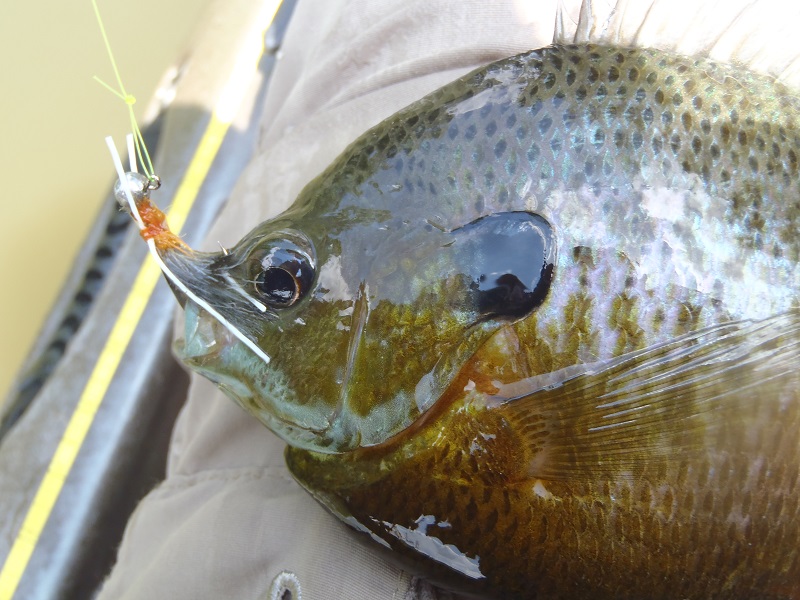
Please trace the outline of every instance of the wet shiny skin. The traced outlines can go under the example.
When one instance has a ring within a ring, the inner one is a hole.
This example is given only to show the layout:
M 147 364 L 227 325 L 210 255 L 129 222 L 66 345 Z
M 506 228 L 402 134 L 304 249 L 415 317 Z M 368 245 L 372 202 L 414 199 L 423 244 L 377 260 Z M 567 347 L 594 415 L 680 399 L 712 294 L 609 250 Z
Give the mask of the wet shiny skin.
M 302 192 L 291 210 L 254 230 L 226 255 L 166 251 L 165 264 L 271 358 L 263 361 L 191 303 L 183 357 L 289 442 L 288 463 L 298 480 L 334 513 L 383 546 L 418 557 L 433 576 L 458 580 L 470 590 L 506 598 L 794 598 L 800 596 L 798 471 L 800 467 L 799 301 L 798 100 L 786 88 L 740 69 L 648 50 L 579 46 L 549 48 L 495 63 L 435 92 L 366 133 Z M 314 272 L 313 282 L 299 284 L 296 303 L 259 309 L 264 271 L 289 250 Z

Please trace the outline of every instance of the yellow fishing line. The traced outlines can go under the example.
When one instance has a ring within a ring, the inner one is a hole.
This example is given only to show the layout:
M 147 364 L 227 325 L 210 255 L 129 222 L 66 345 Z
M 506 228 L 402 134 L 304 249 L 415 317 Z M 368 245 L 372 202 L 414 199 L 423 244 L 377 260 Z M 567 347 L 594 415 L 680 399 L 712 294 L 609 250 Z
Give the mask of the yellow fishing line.
M 117 90 L 95 76 L 94 80 L 116 95 L 124 101 L 128 108 L 131 130 L 134 136 L 134 141 L 137 155 L 144 171 L 149 179 L 154 179 L 154 169 L 141 132 L 135 117 L 133 106 L 136 101 L 135 97 L 126 92 L 108 38 L 96 1 L 97 0 L 91 0 L 93 8 L 98 24 L 117 82 L 119 89 Z
M 146 259 L 139 272 L 94 367 L 68 424 L 0 572 L 0 600 L 11 600 L 22 578 L 44 528 L 116 371 L 156 285 L 160 274 L 158 267 L 150 260 Z M 215 110 L 177 191 L 167 217 L 174 232 L 181 229 L 205 179 L 233 118 L 233 111 Z M 249 65 L 250 74 L 254 73 L 264 50 L 260 42 L 245 47 L 239 62 Z M 280 4 L 280 0 L 265 3 L 259 22 L 263 23 L 262 32 L 271 23 Z M 230 103 L 231 91 L 236 86 L 240 103 L 245 87 L 240 80 L 232 77 L 225 85 L 220 97 Z M 112 62 L 119 83 L 121 95 L 128 105 L 134 124 L 133 113 L 112 56 Z M 95 0 L 92 1 L 109 54 L 111 52 Z M 116 94 L 120 93 L 104 84 Z

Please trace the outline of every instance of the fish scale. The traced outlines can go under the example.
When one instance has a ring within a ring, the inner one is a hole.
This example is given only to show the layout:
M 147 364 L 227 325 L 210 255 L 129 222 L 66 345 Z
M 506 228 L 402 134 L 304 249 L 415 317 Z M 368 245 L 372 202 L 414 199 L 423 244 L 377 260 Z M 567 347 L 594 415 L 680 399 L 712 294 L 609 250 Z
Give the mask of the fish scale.
M 398 183 L 392 172 L 405 169 L 419 177 L 420 165 L 436 164 L 431 180 L 445 173 L 451 189 L 430 197 L 424 184 L 403 183 L 412 193 L 385 194 L 394 210 L 411 212 L 432 205 L 451 219 L 473 220 L 487 211 L 537 209 L 552 218 L 561 208 L 548 196 L 561 189 L 584 194 L 599 204 L 611 248 L 615 237 L 643 238 L 627 224 L 649 220 L 642 203 L 634 201 L 644 189 L 660 186 L 692 192 L 724 193 L 732 200 L 725 207 L 707 206 L 725 212 L 703 220 L 730 255 L 757 248 L 766 256 L 753 269 L 780 272 L 788 289 L 796 289 L 797 235 L 798 201 L 770 205 L 765 218 L 763 203 L 765 197 L 798 197 L 796 116 L 797 100 L 768 79 L 703 60 L 678 57 L 641 49 L 602 51 L 589 47 L 564 47 L 535 52 L 525 58 L 508 61 L 467 81 L 469 91 L 431 97 L 430 104 L 455 102 L 459 108 L 429 110 L 431 124 L 424 130 L 417 115 L 396 119 L 387 133 L 376 130 L 353 148 L 353 155 L 373 155 L 367 174 L 354 171 L 347 181 L 362 181 L 360 188 L 375 185 L 387 190 Z M 748 261 L 725 257 L 724 264 L 702 251 L 714 245 L 694 243 L 702 232 L 668 223 L 670 241 L 688 254 L 687 262 L 702 263 L 708 272 L 719 273 Z M 486 94 L 494 100 L 498 81 L 506 98 L 470 111 L 462 107 Z M 510 132 L 497 124 L 510 121 L 502 116 L 519 103 L 526 112 L 524 121 L 516 115 Z M 701 198 L 686 198 L 686 217 L 701 216 Z M 497 163 L 516 181 L 513 187 L 496 180 Z M 717 283 L 717 299 L 731 294 L 716 281 L 708 283 L 709 291 Z M 770 132 L 772 152 L 766 159 L 760 153 Z M 343 195 L 334 183 L 329 197 L 335 202 Z M 563 227 L 568 236 L 576 237 L 572 221 Z M 348 166 L 335 163 L 329 173 L 336 174 Z M 435 139 L 433 143 L 418 143 L 425 136 Z M 372 149 L 386 147 L 384 158 Z M 388 163 L 384 169 L 375 168 L 383 159 Z M 762 103 L 749 99 L 755 96 L 767 98 Z M 648 232 L 652 239 L 664 239 L 655 232 Z M 776 295 L 784 307 L 788 298 Z M 740 171 L 745 156 L 750 164 Z M 759 171 L 759 155 L 766 166 Z M 630 153 L 616 152 L 624 146 Z

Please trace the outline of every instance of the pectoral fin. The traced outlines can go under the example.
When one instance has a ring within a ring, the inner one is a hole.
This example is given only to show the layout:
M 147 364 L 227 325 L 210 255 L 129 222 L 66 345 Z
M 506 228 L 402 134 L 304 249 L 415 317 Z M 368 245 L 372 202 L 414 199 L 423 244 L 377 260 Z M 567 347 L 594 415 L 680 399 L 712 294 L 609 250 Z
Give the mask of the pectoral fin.
M 588 365 L 582 373 L 565 376 L 564 380 L 541 387 L 541 379 L 534 378 L 500 390 L 500 397 L 508 396 L 499 409 L 520 438 L 520 443 L 527 449 L 528 473 L 532 478 L 553 479 L 596 478 L 599 473 L 639 473 L 656 461 L 676 460 L 720 445 L 733 448 L 748 443 L 753 429 L 779 415 L 796 425 L 800 408 L 800 312 L 794 311 L 760 321 L 744 321 L 715 326 L 599 365 Z M 526 383 L 533 389 L 522 394 L 519 389 Z

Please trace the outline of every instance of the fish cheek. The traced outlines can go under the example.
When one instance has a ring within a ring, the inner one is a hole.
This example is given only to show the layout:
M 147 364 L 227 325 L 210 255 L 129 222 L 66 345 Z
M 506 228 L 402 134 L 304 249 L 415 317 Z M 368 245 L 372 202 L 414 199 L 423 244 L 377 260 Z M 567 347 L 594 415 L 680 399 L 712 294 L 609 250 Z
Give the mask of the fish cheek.
M 525 316 L 542 303 L 552 280 L 555 247 L 553 230 L 543 216 L 519 211 L 486 216 L 451 231 L 414 238 L 414 245 L 403 239 L 406 248 L 426 248 L 414 261 L 399 260 L 397 249 L 385 258 L 386 265 L 399 264 L 396 269 L 383 268 L 387 274 L 373 279 L 369 288 L 374 291 L 368 309 L 354 311 L 363 323 L 351 355 L 348 402 L 354 414 L 363 419 L 378 409 L 393 413 L 388 435 L 396 433 L 436 403 L 466 361 L 503 322 Z M 388 408 L 394 404 L 408 406 L 407 417 L 400 419 L 395 408 Z M 412 262 L 410 272 L 401 264 Z M 374 436 L 371 443 L 383 441 Z

